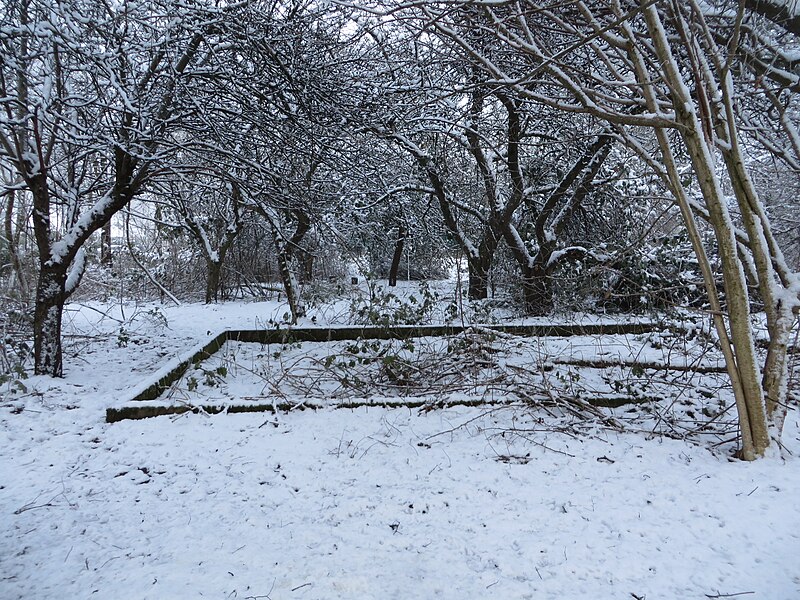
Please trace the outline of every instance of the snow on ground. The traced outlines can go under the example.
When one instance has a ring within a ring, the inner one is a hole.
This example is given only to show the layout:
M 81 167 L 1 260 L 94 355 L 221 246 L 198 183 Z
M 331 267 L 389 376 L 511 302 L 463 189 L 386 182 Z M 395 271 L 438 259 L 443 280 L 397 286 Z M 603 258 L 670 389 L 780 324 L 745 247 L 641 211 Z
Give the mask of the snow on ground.
M 162 309 L 166 322 L 147 306 L 118 308 L 101 321 L 97 305 L 72 312 L 68 327 L 71 336 L 64 380 L 26 379 L 28 393 L 5 397 L 0 407 L 0 598 L 218 599 L 487 598 L 704 598 L 726 593 L 756 600 L 800 599 L 800 474 L 800 429 L 796 411 L 791 412 L 784 435 L 786 454 L 747 464 L 682 441 L 596 428 L 578 436 L 561 433 L 520 409 L 457 408 L 427 412 L 377 408 L 293 412 L 289 414 L 186 415 L 106 424 L 103 413 L 166 362 L 225 327 L 251 327 L 280 315 L 278 303 L 243 303 L 210 307 L 194 305 Z
M 452 410 L 420 416 L 405 410 L 359 410 L 291 414 L 274 421 L 262 415 L 164 418 L 107 425 L 96 423 L 65 426 L 62 414 L 32 414 L 5 421 L 2 508 L 3 598 L 454 598 L 628 598 L 703 598 L 703 594 L 753 592 L 753 598 L 791 600 L 800 589 L 797 462 L 731 463 L 678 441 L 648 440 L 632 435 L 575 440 L 545 433 L 509 442 L 486 430 L 510 426 L 510 413 L 482 417 L 477 409 Z M 467 427 L 436 436 L 474 418 Z

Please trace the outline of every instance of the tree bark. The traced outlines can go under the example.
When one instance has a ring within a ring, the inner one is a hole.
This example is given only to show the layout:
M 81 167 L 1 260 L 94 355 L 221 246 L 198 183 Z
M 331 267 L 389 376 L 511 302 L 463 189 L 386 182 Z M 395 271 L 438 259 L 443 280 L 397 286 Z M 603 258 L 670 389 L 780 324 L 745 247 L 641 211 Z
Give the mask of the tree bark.
M 311 228 L 311 220 L 309 215 L 304 209 L 296 209 L 291 211 L 297 223 L 296 228 L 293 234 L 286 244 L 287 260 L 291 266 L 292 259 L 296 258 L 300 266 L 300 275 L 303 282 L 310 282 L 313 278 L 313 271 L 314 255 L 310 252 L 300 245 L 303 241 Z
M 309 283 L 313 281 L 314 273 L 314 267 L 315 257 L 314 253 L 308 251 L 304 251 L 301 262 L 302 264 L 302 279 L 304 283 Z
M 219 298 L 219 292 L 221 276 L 222 264 L 221 260 L 214 260 L 210 258 L 206 258 L 207 277 L 206 280 L 205 303 L 207 304 L 216 303 Z
M 758 283 L 765 310 L 769 335 L 769 344 L 761 382 L 766 402 L 767 415 L 777 437 L 782 429 L 786 414 L 786 400 L 789 374 L 788 361 L 788 349 L 792 327 L 795 320 L 791 304 L 776 296 L 782 274 L 773 270 L 773 258 L 778 258 L 779 263 L 783 263 L 783 257 L 773 257 L 776 244 L 771 253 L 769 242 L 772 236 L 766 216 L 761 210 L 760 200 L 742 160 L 737 139 L 732 131 L 727 148 L 722 152 L 750 243 L 750 249 L 758 274 Z
M 396 238 L 393 256 L 388 276 L 390 287 L 395 287 L 397 284 L 398 273 L 403 252 L 406 235 L 405 225 L 401 224 L 398 227 L 398 237 Z
M 101 228 L 101 251 L 100 264 L 107 267 L 112 266 L 113 260 L 111 241 L 112 240 L 111 233 L 111 219 Z
M 488 297 L 489 272 L 491 261 L 484 258 L 483 260 L 475 260 L 469 261 L 469 271 L 468 298 L 471 300 L 482 300 Z
M 310 228 L 310 223 L 305 212 L 294 213 L 298 223 L 297 229 L 289 240 L 283 235 L 280 217 L 277 212 L 270 208 L 256 205 L 254 209 L 265 218 L 272 234 L 280 276 L 287 298 L 291 314 L 291 321 L 294 325 L 298 320 L 306 315 L 306 310 L 301 298 L 300 289 L 298 282 L 292 267 L 294 252 L 300 248 L 298 245 Z
M 306 315 L 306 310 L 301 300 L 298 282 L 291 268 L 291 258 L 286 249 L 287 244 L 278 231 L 274 230 L 276 254 L 282 281 L 287 297 L 292 319 L 292 324 L 296 324 L 298 320 Z
M 746 278 L 739 259 L 731 218 L 713 165 L 711 151 L 706 142 L 704 130 L 679 72 L 657 11 L 653 6 L 649 6 L 644 13 L 656 53 L 664 68 L 664 76 L 672 94 L 677 122 L 682 126 L 680 132 L 693 166 L 698 183 L 709 211 L 710 220 L 715 233 L 721 261 L 731 339 L 735 360 L 729 366 L 740 380 L 742 396 L 736 400 L 743 437 L 743 457 L 749 460 L 763 455 L 770 442 L 760 374 L 750 324 L 750 310 Z
M 62 316 L 65 297 L 66 271 L 60 264 L 55 268 L 43 265 L 40 271 L 37 288 L 34 315 L 34 373 L 39 374 L 44 374 L 60 378 L 63 374 L 63 359 L 61 337 Z
M 538 264 L 530 268 L 524 269 L 522 275 L 523 300 L 526 314 L 533 316 L 546 316 L 550 314 L 554 307 L 554 293 L 551 276 L 543 266 Z

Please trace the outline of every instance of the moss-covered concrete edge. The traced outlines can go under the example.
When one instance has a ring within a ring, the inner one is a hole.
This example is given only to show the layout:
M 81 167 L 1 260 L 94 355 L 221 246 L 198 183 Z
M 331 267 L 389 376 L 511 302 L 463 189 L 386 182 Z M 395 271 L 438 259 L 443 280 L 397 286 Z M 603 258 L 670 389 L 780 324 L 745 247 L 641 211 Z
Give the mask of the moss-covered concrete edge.
M 226 341 L 267 344 L 283 344 L 295 342 L 326 342 L 365 339 L 406 339 L 420 337 L 440 337 L 458 334 L 476 329 L 526 337 L 568 337 L 580 335 L 632 335 L 648 333 L 660 329 L 659 324 L 652 322 L 624 323 L 556 324 L 532 325 L 493 324 L 489 325 L 402 325 L 387 327 L 353 326 L 349 327 L 305 327 L 250 330 L 227 330 L 220 333 L 151 384 L 131 398 L 131 402 L 156 400 L 186 373 L 189 368 L 206 360 L 219 350 Z M 165 406 L 160 407 L 146 406 L 126 406 L 107 410 L 107 422 L 114 422 L 126 418 L 141 418 L 166 414 L 175 414 L 192 410 L 196 412 L 207 407 Z M 242 405 L 237 407 L 222 407 L 210 406 L 206 412 L 240 412 L 249 411 L 262 412 L 250 407 L 257 405 Z M 123 414 L 144 416 L 119 417 Z
M 327 409 L 332 410 L 368 408 L 376 408 L 441 409 L 451 407 L 475 407 L 484 406 L 489 407 L 519 405 L 526 406 L 525 401 L 514 399 L 504 400 L 487 400 L 478 398 L 432 402 L 428 400 L 412 399 L 392 401 L 366 401 L 346 402 L 325 406 L 312 403 L 266 403 L 219 405 L 130 405 L 119 408 L 109 408 L 106 412 L 106 420 L 109 424 L 125 420 L 135 420 L 168 415 L 178 415 L 190 412 L 195 414 L 202 413 L 209 414 L 262 413 L 289 412 L 310 410 L 314 411 Z M 631 404 L 639 404 L 658 401 L 658 397 L 640 396 L 610 396 L 584 399 L 589 404 L 596 407 L 615 408 Z M 542 405 L 549 405 L 546 400 Z

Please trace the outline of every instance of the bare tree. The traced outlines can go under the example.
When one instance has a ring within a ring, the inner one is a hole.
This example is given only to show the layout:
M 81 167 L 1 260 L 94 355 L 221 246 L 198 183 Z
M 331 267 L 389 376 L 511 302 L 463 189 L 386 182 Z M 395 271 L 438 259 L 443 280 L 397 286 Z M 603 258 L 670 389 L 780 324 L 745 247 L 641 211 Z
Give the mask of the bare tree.
M 365 128 L 406 152 L 415 161 L 421 182 L 405 184 L 397 189 L 426 189 L 437 201 L 445 226 L 464 254 L 469 267 L 469 298 L 487 298 L 489 276 L 496 251 L 504 241 L 509 245 L 522 273 L 522 285 L 525 309 L 532 314 L 547 314 L 553 307 L 552 273 L 565 262 L 593 256 L 592 251 L 581 244 L 569 244 L 564 238 L 570 220 L 593 189 L 615 139 L 607 130 L 582 151 L 575 152 L 585 138 L 592 138 L 590 121 L 581 118 L 578 125 L 567 128 L 556 112 L 538 103 L 526 101 L 515 92 L 485 79 L 468 57 L 451 57 L 438 45 L 432 43 L 430 73 L 416 77 L 412 71 L 401 70 L 383 88 L 396 91 L 389 98 L 395 102 L 371 116 L 374 123 Z M 574 161 L 559 181 L 553 181 L 553 174 L 535 166 L 545 163 L 543 144 L 531 143 L 541 139 L 566 150 L 560 161 Z M 394 64 L 421 55 L 419 48 L 396 59 L 392 54 Z M 531 231 L 531 235 L 520 235 L 520 225 Z M 396 107 L 398 96 L 402 98 L 403 114 Z
M 182 85 L 196 66 L 207 71 L 213 43 L 206 38 L 223 11 L 198 7 L 190 11 L 170 0 L 148 4 L 128 3 L 112 7 L 74 2 L 53 3 L 34 0 L 24 0 L 16 5 L 14 14 L 5 14 L 0 52 L 3 56 L 0 88 L 3 117 L 0 132 L 0 148 L 26 185 L 33 199 L 33 227 L 40 257 L 34 321 L 35 372 L 57 376 L 62 375 L 61 318 L 64 302 L 79 284 L 85 265 L 84 243 L 142 189 L 186 106 L 182 102 Z
M 219 300 L 223 269 L 228 252 L 244 226 L 243 215 L 244 203 L 238 181 L 227 173 L 221 173 L 213 169 L 208 173 L 199 168 L 177 173 L 161 186 L 161 193 L 180 221 L 176 226 L 188 233 L 204 260 L 206 268 L 205 303 L 211 303 Z
M 629 2 L 595 3 L 579 1 L 567 8 L 536 2 L 493 5 L 468 2 L 420 4 L 416 9 L 422 20 L 479 64 L 493 83 L 510 88 L 521 97 L 564 112 L 586 114 L 609 124 L 643 160 L 661 169 L 684 219 L 702 270 L 737 403 L 742 433 L 742 456 L 748 460 L 763 455 L 772 438 L 779 439 L 785 413 L 787 376 L 787 342 L 799 306 L 797 276 L 788 268 L 752 180 L 743 154 L 736 110 L 736 89 L 731 66 L 747 10 L 745 1 L 737 4 L 734 31 L 727 44 L 717 43 L 699 2 L 651 1 L 637 3 Z M 692 200 L 683 180 L 676 157 L 679 150 L 688 153 L 706 216 L 714 231 L 722 267 L 725 291 L 724 304 L 717 296 L 713 275 L 695 220 Z M 760 365 L 751 328 L 746 271 L 757 275 L 759 294 L 764 305 L 770 342 L 766 361 Z M 733 190 L 746 241 L 747 255 L 742 255 L 732 215 L 723 191 L 723 182 Z M 472 42 L 476 30 L 505 46 L 511 59 L 499 60 Z M 648 128 L 655 135 L 661 156 L 655 159 L 634 137 L 634 128 Z M 724 169 L 719 171 L 718 156 Z

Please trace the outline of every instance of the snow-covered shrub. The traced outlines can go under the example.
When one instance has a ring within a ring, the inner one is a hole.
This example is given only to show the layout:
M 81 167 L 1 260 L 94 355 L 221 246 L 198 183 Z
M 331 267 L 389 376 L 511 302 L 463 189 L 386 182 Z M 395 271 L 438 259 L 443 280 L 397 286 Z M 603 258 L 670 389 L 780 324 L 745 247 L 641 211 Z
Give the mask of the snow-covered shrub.
M 605 272 L 604 289 L 597 304 L 607 310 L 626 312 L 646 310 L 663 310 L 681 306 L 701 306 L 705 300 L 705 292 L 695 256 L 687 238 L 683 233 L 659 239 L 648 245 L 631 248 L 629 252 L 621 254 L 619 259 Z
M 421 281 L 417 292 L 404 297 L 389 291 L 373 282 L 369 282 L 369 292 L 367 296 L 360 295 L 353 299 L 350 306 L 351 322 L 364 325 L 387 327 L 394 325 L 412 325 L 432 322 L 433 313 L 439 302 L 439 296 L 435 291 L 431 290 L 427 282 Z

